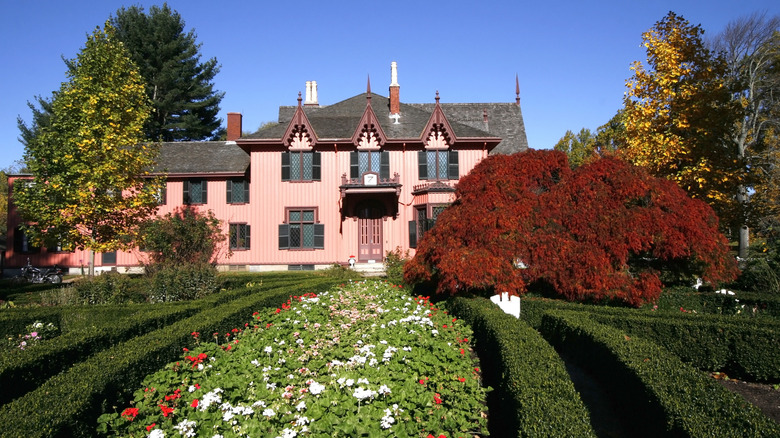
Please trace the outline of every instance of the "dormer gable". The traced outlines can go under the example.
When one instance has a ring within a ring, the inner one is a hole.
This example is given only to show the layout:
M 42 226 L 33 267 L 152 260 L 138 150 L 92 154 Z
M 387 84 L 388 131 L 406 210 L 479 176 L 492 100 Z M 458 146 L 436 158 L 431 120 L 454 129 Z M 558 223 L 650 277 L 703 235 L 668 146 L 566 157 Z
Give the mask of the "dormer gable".
M 367 85 L 366 106 L 355 131 L 351 139 L 352 143 L 362 150 L 377 150 L 387 142 L 387 137 L 383 130 L 371 105 L 371 99 L 370 78 Z
M 425 145 L 425 149 L 447 149 L 455 143 L 456 139 L 453 130 L 440 105 L 439 100 L 439 94 L 437 90 L 436 95 L 436 103 L 429 119 L 422 132 L 421 140 Z
M 316 143 L 317 136 L 308 118 L 303 110 L 301 95 L 299 91 L 298 100 L 298 105 L 294 114 L 282 138 L 285 147 L 291 150 L 311 150 Z

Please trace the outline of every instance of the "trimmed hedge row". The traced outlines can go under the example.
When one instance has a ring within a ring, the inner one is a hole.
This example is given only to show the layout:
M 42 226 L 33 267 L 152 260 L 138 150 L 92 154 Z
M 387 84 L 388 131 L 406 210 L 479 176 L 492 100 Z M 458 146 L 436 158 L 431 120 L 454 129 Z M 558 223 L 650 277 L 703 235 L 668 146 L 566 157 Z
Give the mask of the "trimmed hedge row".
M 544 299 L 522 299 L 523 309 L 522 318 L 538 329 L 544 314 L 547 310 L 560 309 L 585 312 L 600 322 L 649 338 L 678 356 L 682 360 L 704 371 L 724 371 L 732 377 L 754 381 L 780 381 L 780 351 L 776 348 L 760 348 L 766 346 L 780 345 L 780 321 L 766 318 L 753 318 L 706 314 L 694 314 L 679 312 L 655 312 L 625 308 L 591 306 Z
M 0 408 L 0 423 L 8 436 L 42 437 L 61 436 L 94 436 L 97 416 L 114 409 L 106 400 L 123 400 L 129 397 L 145 376 L 169 362 L 181 357 L 182 349 L 191 339 L 191 332 L 211 333 L 227 331 L 250 320 L 252 311 L 265 307 L 275 307 L 287 300 L 290 295 L 300 295 L 305 292 L 326 290 L 335 284 L 332 280 L 320 279 L 268 290 L 206 310 L 169 326 L 129 340 L 101 352 L 53 377 L 36 389 Z
M 719 437 L 757 437 L 780 436 L 780 426 L 738 395 L 730 392 L 702 373 L 683 363 L 676 356 L 649 340 L 629 336 L 622 330 L 593 321 L 587 313 L 560 310 L 552 310 L 544 314 L 540 329 L 544 337 L 560 351 L 564 351 L 577 363 L 591 372 L 613 391 L 620 403 L 646 436 Z
M 142 313 L 136 317 L 125 318 L 114 325 L 97 328 L 93 330 L 76 331 L 61 335 L 51 342 L 44 342 L 25 350 L 13 349 L 0 356 L 0 380 L 3 384 L 0 393 L 0 406 L 34 389 L 51 377 L 93 354 L 126 340 L 167 326 L 177 321 L 192 315 L 202 309 L 192 305 L 187 307 L 171 308 L 159 308 L 154 311 Z
M 558 354 L 537 332 L 525 323 L 505 313 L 489 300 L 478 298 L 474 299 L 454 298 L 449 301 L 447 307 L 451 312 L 471 325 L 475 338 L 475 346 L 482 365 L 483 376 L 487 384 L 496 388 L 498 400 L 489 406 L 491 431 L 517 431 L 516 436 L 540 436 L 559 437 L 564 436 L 589 437 L 596 436 L 590 424 L 588 411 L 579 396 Z
M 733 319 L 727 323 L 699 318 L 669 318 L 641 315 L 612 315 L 593 312 L 593 317 L 598 321 L 626 331 L 630 334 L 639 335 L 648 338 L 672 352 L 685 362 L 705 371 L 725 371 L 729 376 L 752 381 L 764 381 L 775 382 L 780 381 L 780 349 L 771 347 L 780 345 L 780 327 L 763 326 L 750 319 Z

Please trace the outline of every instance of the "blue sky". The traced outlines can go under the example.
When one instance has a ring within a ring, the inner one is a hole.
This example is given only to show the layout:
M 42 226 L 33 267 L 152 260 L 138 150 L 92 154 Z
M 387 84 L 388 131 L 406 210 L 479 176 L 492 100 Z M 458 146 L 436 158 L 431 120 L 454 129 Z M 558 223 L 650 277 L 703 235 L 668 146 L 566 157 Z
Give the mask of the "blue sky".
M 522 107 L 529 145 L 534 148 L 551 148 L 567 129 L 596 128 L 608 121 L 621 106 L 632 61 L 645 59 L 645 52 L 640 47 L 641 35 L 671 10 L 705 29 L 705 35 L 715 35 L 732 19 L 759 11 L 780 15 L 780 2 L 773 0 L 655 1 L 448 1 L 305 1 L 285 2 L 173 0 L 167 3 L 184 17 L 187 29 L 195 29 L 203 58 L 217 57 L 222 69 L 215 79 L 215 89 L 225 92 L 220 115 L 226 121 L 226 112 L 242 112 L 245 130 L 254 130 L 266 121 L 276 120 L 279 105 L 294 105 L 307 80 L 317 80 L 319 104 L 331 104 L 365 91 L 367 75 L 371 77 L 372 91 L 387 96 L 392 60 L 398 63 L 401 102 L 433 102 L 437 89 L 443 102 L 514 102 L 515 74 L 519 77 Z M 25 103 L 37 95 L 49 96 L 65 79 L 65 67 L 61 57 L 74 58 L 84 44 L 86 36 L 122 6 L 140 5 L 146 8 L 161 2 L 97 0 L 67 1 L 32 0 L 2 1 L 4 19 L 0 31 L 0 97 L 0 170 L 8 167 L 23 156 L 23 146 L 18 142 L 17 115 L 29 122 L 31 115 Z

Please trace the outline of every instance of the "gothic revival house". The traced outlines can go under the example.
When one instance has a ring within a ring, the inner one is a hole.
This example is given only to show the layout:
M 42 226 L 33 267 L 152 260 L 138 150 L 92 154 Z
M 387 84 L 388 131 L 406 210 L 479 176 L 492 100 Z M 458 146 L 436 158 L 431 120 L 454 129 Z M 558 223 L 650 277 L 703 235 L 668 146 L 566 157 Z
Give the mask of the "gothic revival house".
M 515 103 L 440 103 L 437 91 L 434 103 L 401 103 L 395 63 L 392 65 L 389 98 L 371 92 L 370 83 L 364 93 L 325 107 L 318 104 L 316 82 L 307 82 L 305 100 L 299 95 L 296 106 L 279 107 L 279 122 L 248 136 L 241 136 L 241 113 L 228 113 L 227 142 L 164 143 L 158 165 L 166 170 L 167 186 L 158 214 L 163 215 L 184 204 L 211 211 L 222 220 L 232 255 L 219 261 L 225 269 L 248 270 L 313 269 L 347 263 L 352 256 L 359 266 L 381 265 L 387 251 L 412 249 L 444 208 L 454 200 L 454 191 L 459 179 L 490 153 L 512 153 L 528 148 L 517 89 Z M 18 218 L 12 205 L 9 211 L 9 246 L 6 267 L 21 267 L 29 256 L 35 265 L 57 264 L 77 270 L 89 258 L 85 252 L 59 252 L 56 248 L 42 249 L 30 247 L 18 227 Z M 97 255 L 96 268 L 124 271 L 138 265 L 145 257 L 141 250 Z

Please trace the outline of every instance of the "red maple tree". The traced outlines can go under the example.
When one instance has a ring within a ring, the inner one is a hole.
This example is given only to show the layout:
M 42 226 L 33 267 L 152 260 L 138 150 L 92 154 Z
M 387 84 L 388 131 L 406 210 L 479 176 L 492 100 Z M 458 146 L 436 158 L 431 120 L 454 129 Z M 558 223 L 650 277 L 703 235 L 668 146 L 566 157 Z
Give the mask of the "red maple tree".
M 409 282 L 436 280 L 438 291 L 453 294 L 467 290 L 493 290 L 522 295 L 530 283 L 543 282 L 569 300 L 617 300 L 636 305 L 656 300 L 662 289 L 659 272 L 666 269 L 699 276 L 712 283 L 734 280 L 738 272 L 724 236 L 718 232 L 716 215 L 706 203 L 692 199 L 673 182 L 649 176 L 645 171 L 613 157 L 606 157 L 570 170 L 565 153 L 549 150 L 530 150 L 513 155 L 496 155 L 485 159 L 458 183 L 455 203 L 439 216 L 436 224 L 419 242 L 416 255 L 405 267 L 405 279 Z

